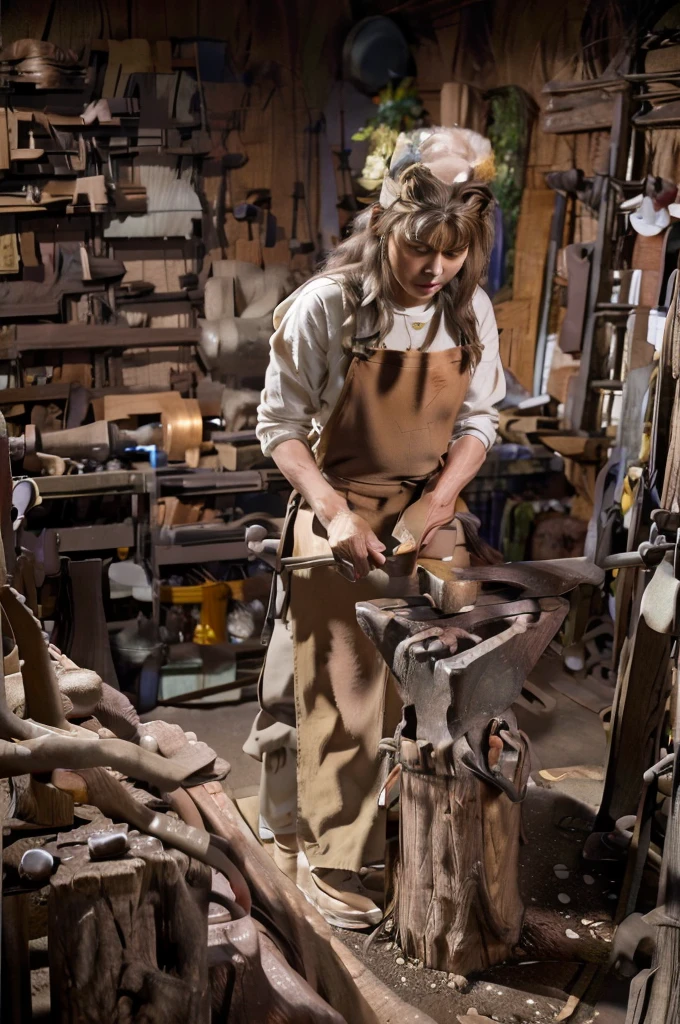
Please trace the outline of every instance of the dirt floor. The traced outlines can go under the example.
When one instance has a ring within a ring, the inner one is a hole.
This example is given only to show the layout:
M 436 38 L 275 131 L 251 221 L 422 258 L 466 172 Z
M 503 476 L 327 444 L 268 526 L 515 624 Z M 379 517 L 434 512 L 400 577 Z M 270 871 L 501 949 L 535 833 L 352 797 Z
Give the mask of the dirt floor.
M 600 940 L 608 950 L 613 930 L 611 923 L 620 882 L 620 869 L 606 864 L 584 864 L 580 850 L 600 797 L 606 737 L 598 716 L 558 693 L 548 683 L 562 670 L 558 657 L 548 652 L 531 677 L 557 704 L 549 713 L 534 713 L 515 707 L 520 725 L 532 743 L 532 778 L 524 808 L 525 843 L 521 852 L 521 887 L 525 906 L 551 910 L 560 918 L 565 932 Z M 389 937 L 366 948 L 365 934 L 337 931 L 340 938 L 387 984 L 439 1024 L 446 1024 L 471 1011 L 506 1024 L 554 1021 L 584 969 L 579 963 L 525 961 L 500 965 L 469 981 L 464 991 L 458 991 L 448 975 L 424 969 L 420 963 L 408 961 Z M 228 788 L 249 809 L 252 822 L 260 767 L 240 751 L 257 708 L 254 702 L 201 709 L 158 709 L 150 716 L 178 722 L 217 749 L 233 765 Z M 591 1017 L 598 1024 L 624 1024 L 627 985 L 611 981 Z M 571 778 L 562 769 L 575 765 L 590 766 L 589 778 Z M 557 878 L 554 866 L 563 864 L 569 872 L 568 878 Z M 549 771 L 550 779 L 540 776 L 541 769 Z
M 386 983 L 440 1024 L 452 1021 L 472 1010 L 504 1024 L 554 1021 L 582 970 L 581 964 L 530 961 L 501 965 L 470 980 L 468 986 L 460 993 L 446 974 L 425 969 L 417 962 L 407 962 L 398 947 L 389 941 L 373 944 L 367 953 L 363 952 L 363 937 L 337 931 L 338 936 Z M 558 828 L 556 822 L 566 815 L 583 816 L 589 809 L 571 798 L 557 792 L 532 786 L 525 803 L 524 825 L 527 841 L 521 852 L 521 887 L 525 906 L 553 910 L 562 921 L 565 937 L 568 930 L 584 938 L 597 938 L 607 945 L 612 935 L 611 917 L 618 885 L 617 873 L 584 865 L 579 854 L 584 834 Z M 553 871 L 558 863 L 570 869 L 568 879 L 558 879 Z M 560 901 L 559 895 L 569 898 L 569 904 Z

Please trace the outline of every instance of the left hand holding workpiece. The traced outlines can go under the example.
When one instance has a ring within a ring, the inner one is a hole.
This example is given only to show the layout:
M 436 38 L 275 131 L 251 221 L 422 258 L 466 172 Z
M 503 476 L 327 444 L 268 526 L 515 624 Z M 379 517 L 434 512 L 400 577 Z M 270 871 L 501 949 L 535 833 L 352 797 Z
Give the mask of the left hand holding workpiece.
M 468 434 L 459 438 L 451 444 L 442 470 L 433 489 L 421 538 L 420 551 L 425 553 L 425 549 L 440 528 L 454 520 L 456 501 L 464 487 L 474 478 L 486 459 L 486 447 L 476 435 Z
M 440 528 L 451 523 L 454 518 L 458 494 L 454 492 L 452 496 L 445 495 L 437 496 L 436 488 L 430 501 L 420 544 L 420 552 L 425 556 L 427 546 L 434 538 Z

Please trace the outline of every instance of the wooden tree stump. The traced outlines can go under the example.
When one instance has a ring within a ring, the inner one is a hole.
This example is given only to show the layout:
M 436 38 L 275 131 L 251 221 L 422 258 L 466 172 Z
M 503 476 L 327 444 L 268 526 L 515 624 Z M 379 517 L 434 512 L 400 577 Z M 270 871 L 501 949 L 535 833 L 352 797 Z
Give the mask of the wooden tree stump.
M 401 776 L 400 815 L 400 850 L 397 919 L 400 944 L 406 955 L 423 961 L 430 968 L 465 976 L 509 958 L 519 941 L 524 909 L 518 888 L 518 862 L 521 806 L 463 769 L 459 777 L 420 774 L 405 769 Z
M 150 1024 L 207 1024 L 210 1019 L 210 994 L 207 957 L 207 916 L 211 877 L 210 869 L 175 850 L 166 850 L 158 840 L 139 835 L 130 838 L 130 851 L 118 860 L 90 861 L 87 844 L 88 828 L 59 836 L 61 863 L 51 882 L 48 941 L 51 991 L 52 1019 L 59 1024 L 126 1024 L 138 1020 Z
M 520 694 L 524 680 L 556 632 L 568 611 L 567 600 L 555 598 L 509 602 L 490 599 L 470 612 L 444 617 L 423 599 L 381 600 L 357 604 L 357 619 L 391 666 L 404 707 L 397 745 L 395 773 L 400 771 L 400 840 L 395 913 L 398 940 L 405 953 L 422 960 L 426 967 L 462 975 L 485 969 L 511 956 L 519 942 L 525 913 L 520 896 L 518 862 L 522 801 L 529 767 L 526 739 L 519 733 L 510 707 Z

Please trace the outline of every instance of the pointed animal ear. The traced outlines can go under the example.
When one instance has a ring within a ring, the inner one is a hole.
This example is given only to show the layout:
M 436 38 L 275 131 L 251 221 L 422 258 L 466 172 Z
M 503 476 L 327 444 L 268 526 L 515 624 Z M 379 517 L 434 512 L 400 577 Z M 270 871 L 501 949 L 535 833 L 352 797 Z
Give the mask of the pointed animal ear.
M 484 214 L 495 201 L 493 194 L 488 186 L 480 183 L 469 183 L 464 186 L 461 192 L 461 197 L 467 208 L 478 215 Z

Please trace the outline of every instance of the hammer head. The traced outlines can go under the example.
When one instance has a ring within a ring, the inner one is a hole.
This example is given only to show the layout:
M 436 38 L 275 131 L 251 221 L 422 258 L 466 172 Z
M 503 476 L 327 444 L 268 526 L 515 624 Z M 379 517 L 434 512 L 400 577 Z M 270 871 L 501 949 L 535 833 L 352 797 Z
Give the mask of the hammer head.
M 20 877 L 24 878 L 31 882 L 38 883 L 47 881 L 51 875 L 55 867 L 55 861 L 53 856 L 47 851 L 40 848 L 35 848 L 26 851 L 23 855 L 18 869 Z
M 127 825 L 119 825 L 109 830 L 102 830 L 91 834 L 88 838 L 88 851 L 91 860 L 106 860 L 121 857 L 127 853 L 129 846 L 127 831 Z
M 379 568 L 392 578 L 405 577 L 409 577 L 415 574 L 417 560 L 415 546 L 411 548 L 400 545 L 394 552 L 386 557 L 386 562 Z
M 245 536 L 246 544 L 250 551 L 272 567 L 276 568 L 277 563 L 276 559 L 279 545 L 279 541 L 275 538 L 268 537 L 268 531 L 262 524 L 253 524 L 246 527 Z

